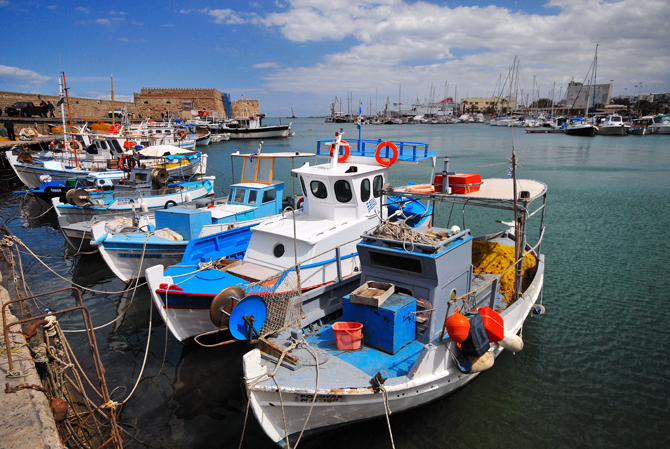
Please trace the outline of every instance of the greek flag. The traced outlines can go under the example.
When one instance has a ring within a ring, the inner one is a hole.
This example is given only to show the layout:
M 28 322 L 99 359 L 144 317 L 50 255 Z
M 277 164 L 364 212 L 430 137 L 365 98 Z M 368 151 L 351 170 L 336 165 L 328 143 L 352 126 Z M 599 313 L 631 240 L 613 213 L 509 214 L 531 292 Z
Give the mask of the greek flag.
M 511 178 L 512 176 L 513 178 L 513 169 L 511 165 L 507 170 L 507 176 Z
M 373 210 L 376 207 L 377 203 L 375 199 L 373 198 L 371 198 L 366 204 L 368 211 L 369 212 Z

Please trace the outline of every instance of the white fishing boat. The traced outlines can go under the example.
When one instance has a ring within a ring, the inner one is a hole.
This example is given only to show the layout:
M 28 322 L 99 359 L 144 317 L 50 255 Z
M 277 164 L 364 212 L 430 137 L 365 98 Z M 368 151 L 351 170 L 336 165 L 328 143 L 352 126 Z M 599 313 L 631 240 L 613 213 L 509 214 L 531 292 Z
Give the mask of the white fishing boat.
M 244 356 L 244 379 L 250 408 L 263 430 L 272 441 L 283 447 L 293 447 L 301 438 L 332 430 L 345 425 L 410 410 L 446 396 L 474 380 L 483 370 L 492 369 L 495 360 L 505 348 L 516 353 L 524 347 L 520 331 L 530 311 L 542 312 L 544 307 L 537 304 L 543 288 L 545 259 L 539 249 L 543 234 L 547 186 L 541 182 L 531 180 L 485 179 L 479 189 L 460 193 L 410 193 L 407 188 L 384 189 L 384 195 L 397 195 L 467 206 L 469 211 L 476 205 L 491 210 L 506 211 L 501 218 L 518 217 L 499 232 L 474 239 L 469 229 L 433 227 L 429 232 L 391 231 L 393 227 L 383 221 L 378 228 L 365 234 L 357 246 L 362 274 L 360 286 L 343 303 L 341 321 L 302 329 L 299 322 L 289 323 L 278 336 L 277 330 L 265 328 L 276 312 L 267 297 L 251 295 L 239 301 L 229 320 L 234 338 L 257 341 L 257 347 Z M 527 241 L 527 221 L 533 216 L 538 224 L 539 239 L 533 248 Z M 290 299 L 284 299 L 289 309 L 294 306 Z
M 201 334 L 221 331 L 211 318 L 210 310 L 221 292 L 229 287 L 248 286 L 268 278 L 275 278 L 276 288 L 289 294 L 297 289 L 303 293 L 303 321 L 308 324 L 341 307 L 341 292 L 357 282 L 360 275 L 356 246 L 361 234 L 376 226 L 378 214 L 387 214 L 387 207 L 381 208 L 379 203 L 382 187 L 388 179 L 389 166 L 395 164 L 413 164 L 436 157 L 436 153 L 428 151 L 426 143 L 366 140 L 343 142 L 339 134 L 335 141 L 318 141 L 317 154 L 330 159 L 328 163 L 311 166 L 307 163 L 291 171 L 299 180 L 304 196 L 303 208 L 264 222 L 253 228 L 243 259 L 237 264 L 220 266 L 219 260 L 227 253 L 221 253 L 219 243 L 214 247 L 204 240 L 205 251 L 187 250 L 182 263 L 167 269 L 160 265 L 146 269 L 146 277 L 153 300 L 168 328 L 177 340 L 185 342 Z M 413 203 L 418 211 L 409 218 L 414 225 L 429 223 L 430 212 L 421 203 Z M 201 261 L 207 265 L 194 276 L 188 276 Z M 300 264 L 300 283 L 295 285 L 295 264 Z M 396 205 L 391 214 L 401 208 L 410 214 L 410 207 Z M 287 270 L 292 272 L 278 281 L 277 277 Z M 200 246 L 199 238 L 188 245 Z M 343 155 L 336 149 L 339 145 L 345 150 Z

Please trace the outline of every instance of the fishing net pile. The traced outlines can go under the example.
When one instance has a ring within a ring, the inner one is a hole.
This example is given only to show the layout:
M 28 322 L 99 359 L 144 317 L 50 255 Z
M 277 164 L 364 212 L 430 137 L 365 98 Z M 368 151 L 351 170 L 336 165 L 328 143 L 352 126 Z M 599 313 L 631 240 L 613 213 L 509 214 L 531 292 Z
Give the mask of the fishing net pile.
M 475 274 L 481 273 L 498 274 L 505 272 L 500 281 L 500 291 L 505 297 L 509 304 L 513 303 L 514 293 L 515 268 L 508 269 L 514 264 L 515 258 L 515 248 L 512 246 L 507 246 L 497 243 L 478 240 L 473 241 L 472 260 L 473 269 Z M 537 269 L 537 260 L 534 254 L 527 254 L 524 258 L 523 264 L 522 281 L 522 290 L 525 291 L 532 281 Z

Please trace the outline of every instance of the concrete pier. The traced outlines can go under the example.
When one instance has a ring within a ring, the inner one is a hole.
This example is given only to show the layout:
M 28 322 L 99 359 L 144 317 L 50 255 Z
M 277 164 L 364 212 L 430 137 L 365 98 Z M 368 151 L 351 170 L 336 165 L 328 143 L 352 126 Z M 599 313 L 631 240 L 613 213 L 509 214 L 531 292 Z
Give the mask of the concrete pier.
M 4 332 L 0 332 L 0 399 L 0 449 L 29 449 L 42 448 L 59 449 L 63 448 L 47 397 L 43 392 L 28 388 L 11 393 L 4 392 L 6 383 L 11 388 L 22 384 L 33 385 L 42 385 L 25 338 L 22 334 L 14 333 L 10 334 L 12 357 L 15 372 L 21 377 L 8 377 L 9 366 L 4 339 Z M 11 300 L 6 289 L 0 285 L 0 307 Z M 9 313 L 7 322 L 14 322 L 18 319 Z M 10 330 L 18 330 L 21 326 L 15 326 Z M 2 281 L 2 273 L 0 273 L 0 284 Z

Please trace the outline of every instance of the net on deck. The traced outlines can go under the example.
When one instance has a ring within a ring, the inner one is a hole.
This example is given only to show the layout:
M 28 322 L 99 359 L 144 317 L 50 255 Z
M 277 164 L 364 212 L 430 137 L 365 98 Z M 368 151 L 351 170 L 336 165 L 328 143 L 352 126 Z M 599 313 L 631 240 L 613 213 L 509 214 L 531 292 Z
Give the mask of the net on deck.
M 301 327 L 300 325 L 302 314 L 302 298 L 301 291 L 298 280 L 298 274 L 295 268 L 291 268 L 279 274 L 258 282 L 243 287 L 247 295 L 257 295 L 261 297 L 265 300 L 267 307 L 267 317 L 264 325 L 260 331 L 261 337 L 265 337 L 276 332 L 292 327 Z

